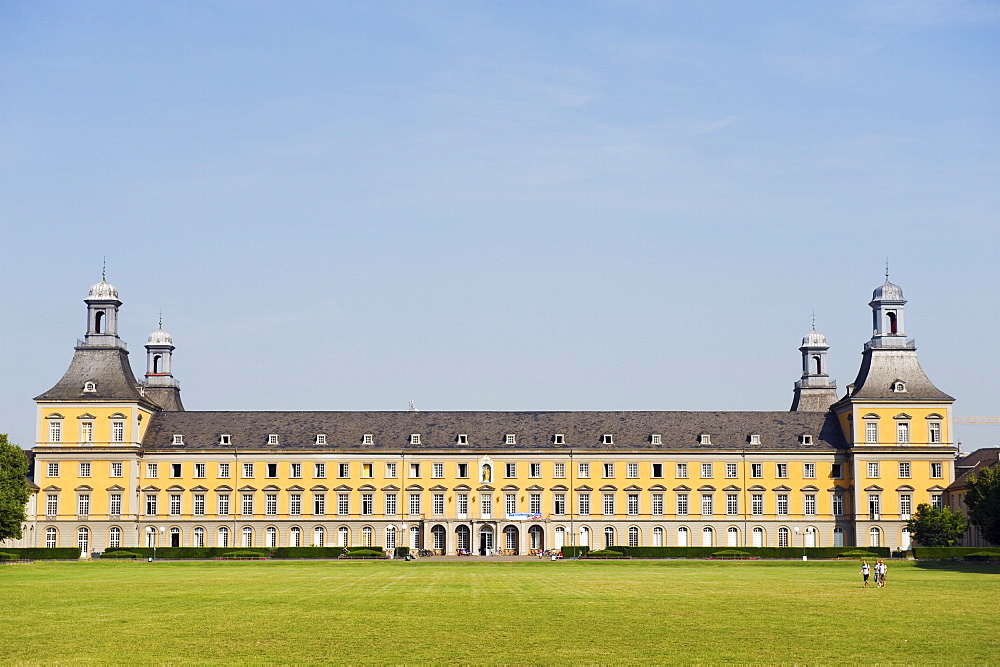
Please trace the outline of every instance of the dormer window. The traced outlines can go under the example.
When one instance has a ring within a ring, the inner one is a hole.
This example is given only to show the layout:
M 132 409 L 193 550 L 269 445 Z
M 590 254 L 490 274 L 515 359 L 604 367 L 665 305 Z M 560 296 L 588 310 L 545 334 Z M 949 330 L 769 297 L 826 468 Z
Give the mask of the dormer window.
M 410 437 L 410 444 L 413 445 L 417 445 L 421 444 L 420 441 L 420 434 L 411 434 Z
M 326 434 L 316 434 L 315 444 L 320 445 L 327 445 L 327 438 Z
M 897 380 L 892 383 L 892 391 L 896 393 L 906 393 L 906 387 L 904 382 L 900 380 Z
M 182 445 L 184 444 L 183 435 L 181 434 L 174 434 L 173 437 L 172 444 L 177 445 Z
M 232 436 L 229 434 L 220 434 L 220 445 L 232 445 Z
M 813 445 L 813 436 L 810 434 L 802 434 L 800 437 L 800 441 L 802 445 Z
M 88 393 L 92 393 L 96 392 L 96 383 L 91 381 L 87 381 L 84 386 L 83 391 Z
M 699 437 L 699 441 L 701 445 L 711 445 L 711 435 L 707 433 L 702 433 Z
M 279 436 L 276 434 L 269 434 L 267 444 L 271 445 L 275 445 L 279 444 Z
M 609 445 L 613 444 L 613 434 L 603 434 L 602 439 L 602 444 Z
M 761 444 L 760 434 L 750 434 L 749 439 L 749 444 L 753 445 L 757 445 Z
M 651 444 L 656 445 L 661 445 L 662 443 L 662 438 L 661 434 L 652 434 L 651 437 Z
M 506 434 L 505 439 L 505 444 L 509 445 L 513 445 L 516 444 L 516 438 L 515 434 Z
M 565 444 L 565 434 L 555 434 L 553 437 L 554 444 L 561 445 Z
M 459 433 L 457 442 L 461 445 L 466 445 L 469 443 L 468 436 L 467 434 L 460 434 Z

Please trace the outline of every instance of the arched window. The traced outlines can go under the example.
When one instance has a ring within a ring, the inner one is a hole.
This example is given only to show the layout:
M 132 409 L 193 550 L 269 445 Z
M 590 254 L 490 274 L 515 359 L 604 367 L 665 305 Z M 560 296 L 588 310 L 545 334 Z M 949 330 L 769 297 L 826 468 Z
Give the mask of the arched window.
M 230 532 L 228 527 L 222 525 L 218 531 L 217 546 L 225 548 L 229 546 L 229 534 Z
M 277 547 L 277 531 L 276 527 L 271 526 L 266 529 L 266 547 L 273 548 Z
M 387 551 L 395 550 L 397 546 L 397 529 L 393 524 L 386 527 L 385 540 L 385 547 Z
M 338 530 L 338 546 L 343 547 L 349 546 L 350 538 L 350 533 L 349 528 L 345 526 L 341 526 Z
M 109 529 L 108 540 L 108 548 L 121 548 L 121 538 L 122 532 L 120 527 L 114 526 Z
M 48 527 L 45 532 L 45 548 L 56 548 L 58 543 L 58 533 L 56 527 Z
M 707 546 L 709 547 L 714 546 L 714 532 L 712 528 L 705 526 L 703 530 L 702 546 Z
M 732 526 L 727 529 L 727 547 L 734 547 L 739 546 L 739 532 L 738 528 Z
M 99 334 L 102 333 L 103 321 L 105 315 L 103 311 L 97 311 L 95 314 L 94 332 Z
M 660 547 L 664 546 L 664 531 L 662 527 L 656 526 L 653 530 L 653 546 Z
M 253 530 L 250 526 L 246 526 L 242 530 L 243 540 L 242 547 L 253 547 Z
M 442 525 L 437 525 L 432 528 L 433 549 L 439 550 L 443 553 L 446 548 L 446 529 Z
M 688 528 L 683 526 L 678 528 L 678 537 L 677 546 L 682 546 L 684 547 L 689 546 L 689 533 Z
M 180 529 L 176 527 L 172 527 L 170 530 L 170 539 L 169 546 L 174 547 L 181 547 L 181 533 Z
M 590 530 L 588 526 L 581 526 L 580 531 L 580 546 L 590 546 Z
M 788 528 L 784 527 L 780 527 L 778 530 L 778 547 L 789 547 L 789 532 Z
M 421 532 L 419 526 L 411 526 L 410 529 L 410 545 L 409 545 L 411 549 L 417 549 L 421 548 Z
M 817 542 L 818 536 L 818 531 L 813 527 L 811 526 L 806 528 L 804 538 L 806 547 L 814 547 L 818 546 Z
M 844 531 L 841 527 L 836 527 L 833 532 L 833 546 L 838 547 L 844 547 Z
M 508 526 L 503 529 L 504 539 L 504 548 L 513 552 L 516 552 L 518 548 L 518 532 L 516 527 L 512 526 Z
M 298 547 L 302 546 L 302 532 L 300 527 L 294 526 L 290 530 L 290 546 L 294 547 Z
M 545 548 L 543 531 L 541 527 L 537 525 L 533 525 L 528 529 L 529 539 L 529 548 L 533 550 L 542 550 Z
M 633 526 L 628 528 L 628 546 L 632 547 L 636 547 L 640 546 L 640 532 L 638 527 Z
M 882 546 L 881 531 L 878 527 L 871 527 L 869 534 L 869 546 L 874 547 L 878 547 Z
M 314 529 L 313 538 L 313 546 L 319 546 L 321 547 L 325 545 L 325 532 L 324 528 L 320 526 L 316 526 Z
M 612 526 L 607 526 L 604 530 L 604 548 L 610 548 L 615 546 L 615 530 Z
M 763 528 L 758 526 L 753 529 L 752 536 L 752 546 L 756 547 L 760 547 L 764 546 L 765 538 L 765 534 Z
M 890 334 L 897 334 L 897 317 L 895 312 L 890 311 L 886 315 L 888 322 L 888 328 Z
M 196 527 L 193 532 L 193 547 L 205 547 L 205 529 L 201 527 Z
M 362 542 L 362 546 L 367 547 L 373 546 L 373 536 L 374 532 L 371 526 L 364 526 L 361 532 Z
M 814 372 L 817 376 L 822 374 L 822 364 L 821 357 L 817 355 L 813 355 L 812 359 L 814 363 L 814 368 L 815 368 Z
M 555 529 L 554 540 L 553 545 L 555 549 L 561 549 L 566 543 L 566 528 L 560 526 Z
M 461 525 L 456 528 L 456 535 L 457 549 L 466 551 L 470 550 L 470 542 L 471 544 L 470 536 L 471 534 L 469 526 Z
M 78 530 L 78 546 L 82 554 L 89 551 L 89 530 L 85 527 L 80 527 Z
M 154 355 L 152 361 L 153 362 L 152 373 L 156 374 L 160 373 L 160 364 L 162 356 L 160 355 Z

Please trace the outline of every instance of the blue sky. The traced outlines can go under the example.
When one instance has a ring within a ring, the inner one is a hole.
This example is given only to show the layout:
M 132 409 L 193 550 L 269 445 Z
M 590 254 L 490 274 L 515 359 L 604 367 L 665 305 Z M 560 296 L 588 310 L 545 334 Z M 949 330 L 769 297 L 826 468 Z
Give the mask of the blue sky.
M 425 410 L 657 409 L 672 410 L 780 410 L 788 408 L 812 311 L 831 345 L 830 370 L 842 389 L 854 379 L 870 329 L 869 301 L 889 257 L 892 276 L 908 297 L 906 326 L 934 383 L 958 398 L 958 415 L 1000 415 L 998 283 L 999 5 L 989 2 L 60 2 L 18 2 L 0 1 L 0 205 L 7 325 L 0 330 L 0 428 L 25 447 L 33 441 L 34 397 L 58 381 L 85 329 L 85 291 L 100 278 L 102 257 L 123 301 L 122 328 L 137 373 L 144 369 L 143 345 L 160 312 L 177 346 L 173 365 L 188 409 L 405 409 L 410 398 Z M 1000 426 L 960 426 L 963 449 L 1000 445 Z

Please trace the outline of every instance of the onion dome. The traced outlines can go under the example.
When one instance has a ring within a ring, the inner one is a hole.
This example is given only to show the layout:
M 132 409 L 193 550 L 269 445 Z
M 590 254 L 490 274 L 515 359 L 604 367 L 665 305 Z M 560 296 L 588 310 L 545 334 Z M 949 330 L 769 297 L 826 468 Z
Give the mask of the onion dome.
M 116 288 L 110 284 L 102 277 L 102 280 L 98 283 L 90 287 L 88 299 L 105 300 L 118 300 L 118 292 Z
M 890 282 L 886 279 L 885 283 L 874 290 L 873 295 L 873 301 L 904 301 L 904 299 L 901 287 Z
M 172 337 L 167 333 L 162 330 L 162 324 L 158 330 L 151 333 L 148 338 L 147 345 L 172 345 Z
M 814 329 L 802 339 L 802 346 L 806 347 L 827 346 L 827 341 L 825 336 Z

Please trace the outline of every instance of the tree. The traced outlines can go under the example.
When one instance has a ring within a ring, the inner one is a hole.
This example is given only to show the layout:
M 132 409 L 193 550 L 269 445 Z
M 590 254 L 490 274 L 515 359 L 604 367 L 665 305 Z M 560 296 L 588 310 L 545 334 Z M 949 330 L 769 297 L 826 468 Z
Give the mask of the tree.
M 21 448 L 9 442 L 7 434 L 0 434 L 0 542 L 10 539 L 20 539 L 22 535 L 22 525 L 25 520 L 25 506 L 30 497 L 30 487 L 26 478 L 28 471 L 28 460 Z
M 967 521 L 962 514 L 952 512 L 949 507 L 937 508 L 925 503 L 920 503 L 914 516 L 907 523 L 907 528 L 913 538 L 918 544 L 929 547 L 952 546 L 965 532 L 967 528 Z
M 967 508 L 970 522 L 978 527 L 984 539 L 994 545 L 1000 545 L 1000 466 L 993 466 L 978 471 L 969 477 L 967 483 L 968 489 L 964 497 Z

